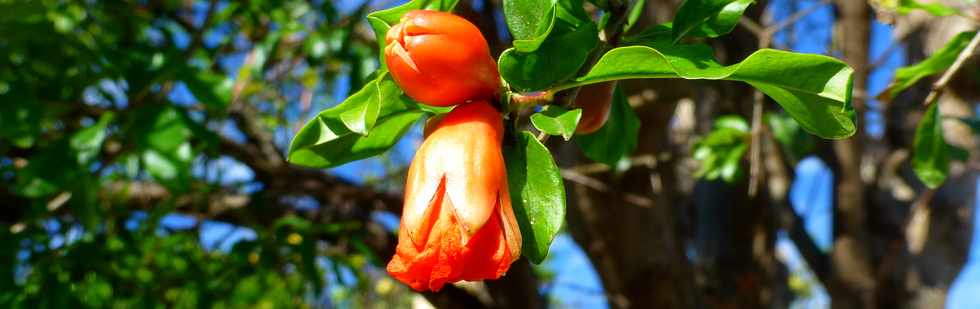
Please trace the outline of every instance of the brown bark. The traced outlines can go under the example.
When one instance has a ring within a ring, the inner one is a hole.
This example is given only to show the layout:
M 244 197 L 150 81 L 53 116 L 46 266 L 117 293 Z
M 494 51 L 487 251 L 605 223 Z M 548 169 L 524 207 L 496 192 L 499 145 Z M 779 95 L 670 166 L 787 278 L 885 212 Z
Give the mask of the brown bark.
M 834 186 L 834 240 L 831 257 L 833 268 L 832 280 L 827 292 L 831 294 L 833 308 L 873 308 L 876 298 L 875 291 L 876 281 L 873 275 L 870 247 L 871 242 L 867 227 L 868 211 L 864 194 L 865 187 L 861 177 L 864 137 L 863 130 L 859 129 L 858 133 L 846 140 L 840 140 L 833 143 L 834 155 L 830 163 L 835 173 Z M 843 51 L 844 59 L 854 70 L 854 89 L 855 96 L 852 102 L 856 112 L 857 124 L 860 128 L 864 119 L 864 99 L 869 71 L 868 58 L 870 35 L 871 9 L 865 1 L 837 1 L 838 21 L 836 40 Z

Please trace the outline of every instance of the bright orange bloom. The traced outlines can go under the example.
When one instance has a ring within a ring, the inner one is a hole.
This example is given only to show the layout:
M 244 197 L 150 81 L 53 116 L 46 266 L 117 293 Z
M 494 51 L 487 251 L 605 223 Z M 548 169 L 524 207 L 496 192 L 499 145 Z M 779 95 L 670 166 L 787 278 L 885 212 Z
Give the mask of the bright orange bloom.
M 392 77 L 408 96 L 422 103 L 438 106 L 447 106 L 464 103 L 469 100 L 489 99 L 493 97 L 500 87 L 499 75 L 495 61 L 491 55 L 486 41 L 477 27 L 462 17 L 438 11 L 416 10 L 405 14 L 399 23 L 391 28 L 386 35 L 385 59 Z
M 506 273 L 511 263 L 520 257 L 521 236 L 511 205 L 501 147 L 503 129 L 501 115 L 488 102 L 479 101 L 458 106 L 444 117 L 421 145 L 409 168 L 405 190 L 405 202 L 402 216 L 396 253 L 387 267 L 388 272 L 395 278 L 420 291 L 428 290 L 437 291 L 446 283 L 467 280 L 497 279 Z

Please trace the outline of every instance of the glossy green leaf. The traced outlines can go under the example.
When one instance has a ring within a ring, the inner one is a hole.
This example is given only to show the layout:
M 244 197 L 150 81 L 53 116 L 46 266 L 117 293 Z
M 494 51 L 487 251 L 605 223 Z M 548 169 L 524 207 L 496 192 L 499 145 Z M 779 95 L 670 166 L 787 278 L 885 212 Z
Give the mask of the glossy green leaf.
M 676 45 L 652 44 L 653 47 L 643 46 L 633 46 L 616 48 L 605 54 L 589 73 L 575 80 L 575 86 L 619 79 L 652 78 L 718 79 L 742 81 L 755 87 L 773 99 L 809 132 L 824 138 L 836 139 L 847 137 L 855 133 L 853 108 L 850 103 L 853 70 L 844 63 L 836 59 L 820 55 L 803 54 L 767 49 L 757 51 L 741 62 L 728 66 L 723 66 L 714 61 L 712 49 L 704 45 Z
M 622 91 L 618 86 L 614 93 L 609 118 L 601 128 L 592 134 L 575 136 L 575 141 L 589 159 L 615 167 L 619 161 L 626 158 L 636 149 L 637 145 L 640 126 L 640 120 L 628 103 Z
M 555 163 L 549 150 L 528 132 L 522 132 L 511 140 L 507 140 L 504 145 L 504 152 L 508 175 L 508 183 L 513 209 L 520 228 L 523 241 L 522 252 L 532 263 L 541 263 L 547 255 L 551 244 L 564 222 L 565 208 L 565 193 L 560 171 Z
M 531 115 L 530 119 L 533 125 L 539 130 L 547 134 L 561 136 L 567 141 L 574 135 L 577 125 L 582 115 L 582 109 L 567 110 L 559 106 L 552 105 L 548 105 L 540 112 Z
M 732 31 L 738 23 L 744 12 L 750 5 L 754 3 L 754 0 L 735 0 L 722 7 L 722 9 L 715 14 L 711 15 L 707 20 L 687 33 L 686 36 L 691 37 L 707 37 L 714 38 L 728 33 Z
M 374 30 L 379 47 L 379 54 L 380 64 L 382 68 L 386 68 L 384 57 L 385 38 L 387 33 L 390 28 L 400 22 L 403 15 L 409 11 L 422 9 L 444 11 L 448 12 L 454 9 L 459 0 L 413 0 L 404 4 L 391 8 L 370 13 L 367 17 L 369 23 Z
M 505 20 L 509 30 L 514 39 L 514 47 L 521 51 L 528 52 L 536 50 L 552 30 L 554 26 L 557 16 L 557 0 L 504 0 L 502 4 Z
M 90 162 L 99 152 L 105 139 L 107 127 L 114 117 L 114 114 L 110 112 L 102 115 L 96 123 L 79 131 L 72 136 L 70 141 L 71 149 L 75 152 L 78 163 L 83 165 Z
M 745 9 L 751 4 L 754 0 L 685 0 L 675 14 L 673 22 L 672 35 L 672 41 L 676 42 L 686 36 L 699 36 L 716 37 L 728 33 L 734 28 Z
M 380 154 L 391 148 L 424 113 L 413 101 L 404 95 L 390 77 L 382 75 L 340 104 L 332 108 L 323 111 L 305 125 L 297 134 L 291 143 L 288 158 L 291 163 L 320 168 L 327 168 Z
M 540 90 L 574 76 L 585 62 L 598 41 L 597 30 L 594 24 L 590 23 L 577 28 L 566 22 L 560 20 L 551 35 L 541 44 L 541 48 L 529 53 L 519 51 L 514 48 L 504 51 L 499 58 L 498 63 L 501 75 L 510 85 L 514 89 L 522 91 Z
M 882 100 L 891 100 L 900 92 L 912 86 L 921 79 L 944 71 L 953 64 L 961 51 L 967 46 L 969 42 L 977 33 L 976 31 L 960 32 L 941 48 L 924 60 L 914 65 L 896 69 L 894 81 L 877 97 Z
M 940 186 L 946 179 L 949 169 L 949 158 L 947 146 L 944 138 L 942 126 L 942 119 L 939 111 L 938 104 L 934 103 L 930 105 L 917 126 L 914 140 L 912 166 L 915 173 L 922 182 L 927 186 L 934 189 Z

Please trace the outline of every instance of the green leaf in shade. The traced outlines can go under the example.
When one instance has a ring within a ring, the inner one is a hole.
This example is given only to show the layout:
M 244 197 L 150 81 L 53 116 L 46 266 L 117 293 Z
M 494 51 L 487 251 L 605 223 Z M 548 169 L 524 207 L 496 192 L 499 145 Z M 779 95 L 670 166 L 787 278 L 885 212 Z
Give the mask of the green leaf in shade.
M 784 151 L 793 162 L 800 160 L 813 151 L 816 145 L 814 137 L 801 128 L 799 124 L 790 117 L 784 114 L 765 113 L 764 121 L 768 124 L 775 138 Z
M 560 135 L 567 141 L 574 135 L 577 125 L 582 115 L 582 109 L 567 110 L 559 106 L 552 105 L 548 105 L 540 112 L 531 115 L 530 119 L 533 125 L 539 130 L 550 135 Z
M 626 33 L 634 27 L 642 14 L 643 13 L 646 1 L 636 1 L 633 5 L 629 10 L 626 23 L 623 26 L 622 33 Z M 608 14 L 604 14 L 604 16 L 608 16 Z
M 742 117 L 729 115 L 720 117 L 714 121 L 713 130 L 707 135 L 696 142 L 693 147 L 693 158 L 701 162 L 701 168 L 695 172 L 695 176 L 710 180 L 721 179 L 729 183 L 733 182 L 743 174 L 740 162 L 749 145 L 747 141 L 750 135 L 750 127 Z
M 731 31 L 746 8 L 751 4 L 754 0 L 684 0 L 674 17 L 671 37 L 673 42 L 677 42 L 685 36 L 699 36 L 716 37 Z
M 509 83 L 512 88 L 522 91 L 540 90 L 574 76 L 585 62 L 589 54 L 598 42 L 597 29 L 593 23 L 589 23 L 577 28 L 560 19 L 551 34 L 541 45 L 538 49 L 532 52 L 521 52 L 514 48 L 504 51 L 499 58 L 498 63 L 501 76 Z
M 930 105 L 917 126 L 914 141 L 912 166 L 915 173 L 918 177 L 927 187 L 935 189 L 941 185 L 945 180 L 947 176 L 949 168 L 949 158 L 947 145 L 944 139 L 941 118 L 937 104 L 934 103 Z
M 212 109 L 223 110 L 229 105 L 231 98 L 231 93 L 233 85 L 233 81 L 226 76 L 204 71 L 200 72 L 185 72 L 181 77 L 187 87 L 197 100 Z
M 768 49 L 758 50 L 740 63 L 724 67 L 714 60 L 711 48 L 705 45 L 678 45 L 652 44 L 652 46 L 633 46 L 616 48 L 606 53 L 587 74 L 575 80 L 575 86 L 619 79 L 651 78 L 718 79 L 742 81 L 750 84 L 776 101 L 806 130 L 820 137 L 834 139 L 850 137 L 855 131 L 853 107 L 850 103 L 853 69 L 837 59 L 820 55 L 804 54 Z
M 291 143 L 288 158 L 291 163 L 320 168 L 327 168 L 380 154 L 391 148 L 424 113 L 412 100 L 405 96 L 389 76 L 383 75 L 370 82 L 339 105 L 323 111 L 305 125 L 297 134 Z
M 372 12 L 367 17 L 369 23 L 374 30 L 379 47 L 379 54 L 380 64 L 383 69 L 386 68 L 384 57 L 385 38 L 387 33 L 390 28 L 398 23 L 404 14 L 410 11 L 419 9 L 445 11 L 448 12 L 454 9 L 459 0 L 413 0 L 401 5 L 383 10 Z
M 0 144 L 5 143 L 8 138 L 14 145 L 23 148 L 28 148 L 34 145 L 35 138 L 40 134 L 43 115 L 44 111 L 41 104 L 31 95 L 26 93 L 22 90 L 18 89 L 18 85 L 14 85 L 12 89 L 5 94 L 0 94 L 0 115 Z
M 99 153 L 106 135 L 106 131 L 109 124 L 114 119 L 114 114 L 110 112 L 102 115 L 98 122 L 77 132 L 71 137 L 70 144 L 73 151 L 75 152 L 78 163 L 83 165 L 88 163 Z
M 591 134 L 575 136 L 575 140 L 587 157 L 594 161 L 600 162 L 610 166 L 615 167 L 619 161 L 627 157 L 637 146 L 640 124 L 640 120 L 628 103 L 625 96 L 618 86 L 614 92 L 609 118 L 602 128 Z
M 141 161 L 150 175 L 159 180 L 171 189 L 179 191 L 187 190 L 190 179 L 190 169 L 194 154 L 189 140 L 193 132 L 186 123 L 191 122 L 180 114 L 177 109 L 168 105 L 164 106 L 150 106 L 142 108 L 137 112 L 133 126 L 127 131 L 135 141 L 141 151 Z
M 953 160 L 964 162 L 968 162 L 970 155 L 969 151 L 961 147 L 947 143 L 947 149 L 949 153 L 949 157 Z
M 967 46 L 969 42 L 977 33 L 976 31 L 960 32 L 941 48 L 924 60 L 914 65 L 896 69 L 894 81 L 882 92 L 878 95 L 878 99 L 882 100 L 889 101 L 902 91 L 912 86 L 921 79 L 944 71 L 951 66 L 961 51 Z
M 559 231 L 564 220 L 565 210 L 565 192 L 560 172 L 548 149 L 526 130 L 504 144 L 504 152 L 507 169 L 509 189 L 514 212 L 520 228 L 523 241 L 522 252 L 532 263 L 541 263 L 547 255 L 552 241 Z

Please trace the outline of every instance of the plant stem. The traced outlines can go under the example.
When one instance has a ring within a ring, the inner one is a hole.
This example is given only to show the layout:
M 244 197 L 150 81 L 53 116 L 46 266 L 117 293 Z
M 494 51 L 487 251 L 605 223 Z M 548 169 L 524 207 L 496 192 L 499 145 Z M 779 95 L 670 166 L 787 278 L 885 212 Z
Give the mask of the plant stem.
M 960 53 L 955 61 L 933 85 L 932 89 L 926 98 L 923 104 L 927 106 L 938 100 L 938 98 L 942 93 L 949 82 L 955 74 L 972 55 L 980 44 L 980 31 L 977 31 L 969 43 Z

